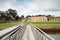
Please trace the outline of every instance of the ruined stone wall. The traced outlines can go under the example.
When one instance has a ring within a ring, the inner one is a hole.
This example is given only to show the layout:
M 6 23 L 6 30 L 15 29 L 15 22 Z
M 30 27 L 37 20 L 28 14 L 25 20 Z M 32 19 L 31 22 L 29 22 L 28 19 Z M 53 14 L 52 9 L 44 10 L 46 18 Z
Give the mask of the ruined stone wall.
M 60 22 L 60 18 L 56 17 L 55 18 L 50 20 L 50 22 Z
M 43 16 L 38 16 L 40 17 L 30 17 L 30 21 L 33 22 L 47 22 L 47 17 Z
M 35 22 L 48 22 L 47 17 L 45 16 L 36 16 L 38 17 L 35 16 L 33 17 L 29 17 L 28 21 Z M 59 17 L 55 17 L 55 18 L 50 20 L 49 22 L 60 22 L 60 17 L 58 18 Z

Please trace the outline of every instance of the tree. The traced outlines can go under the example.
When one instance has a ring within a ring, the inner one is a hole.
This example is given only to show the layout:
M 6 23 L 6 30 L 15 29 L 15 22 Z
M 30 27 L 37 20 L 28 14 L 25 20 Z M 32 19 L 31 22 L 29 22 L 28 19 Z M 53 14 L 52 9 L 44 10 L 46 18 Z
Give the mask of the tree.
M 47 18 L 48 22 L 49 21 L 52 19 L 54 19 L 54 16 L 48 15 Z
M 18 15 L 17 16 L 17 11 L 12 9 L 8 9 L 7 12 L 8 16 L 9 14 L 9 18 L 12 18 L 10 19 L 16 20 Z
M 6 15 L 4 11 L 0 11 L 0 18 L 1 22 L 6 22 L 6 18 L 7 14 Z
M 17 11 L 12 9 L 8 9 L 7 11 L 0 11 L 0 22 L 4 22 L 4 23 L 10 20 L 18 20 L 19 18 L 18 14 L 17 16 Z
M 26 18 L 31 17 L 30 15 L 27 15 Z
M 21 18 L 22 20 L 24 17 L 24 15 L 22 15 Z
M 16 20 L 20 19 L 19 18 L 18 14 L 16 17 Z
M 47 18 L 48 21 L 52 20 L 51 19 L 51 15 L 48 15 Z

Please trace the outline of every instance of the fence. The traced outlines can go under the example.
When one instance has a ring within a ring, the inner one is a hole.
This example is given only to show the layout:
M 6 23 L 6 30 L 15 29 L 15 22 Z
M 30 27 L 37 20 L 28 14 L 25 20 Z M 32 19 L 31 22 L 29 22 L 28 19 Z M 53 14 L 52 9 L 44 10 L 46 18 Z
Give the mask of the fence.
M 0 31 L 0 40 L 21 40 L 22 37 L 25 31 L 26 27 L 26 25 L 16 25 L 18 26 L 14 26 L 7 29 L 3 29 L 5 30 Z M 31 26 L 31 29 L 35 38 L 35 40 L 56 40 L 50 36 L 37 27 L 33 26 Z M 28 29 L 28 31 L 29 31 L 29 30 Z
M 31 26 L 31 28 L 35 37 L 36 40 L 55 40 L 55 39 L 51 37 L 51 36 L 47 34 L 43 31 L 37 27 L 33 26 Z
M 24 25 L 19 26 L 21 25 L 16 25 L 18 26 L 14 26 L 7 29 L 5 29 L 1 31 L 0 32 L 0 40 L 21 40 L 21 38 L 25 30 L 26 26 Z

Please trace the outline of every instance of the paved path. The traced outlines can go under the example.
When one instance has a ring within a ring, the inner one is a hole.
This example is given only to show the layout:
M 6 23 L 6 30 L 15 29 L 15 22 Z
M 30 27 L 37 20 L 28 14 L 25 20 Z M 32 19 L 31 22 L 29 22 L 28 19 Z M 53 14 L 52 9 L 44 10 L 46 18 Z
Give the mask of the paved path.
M 35 37 L 34 36 L 30 25 L 27 25 L 25 32 L 22 38 L 22 40 L 35 40 Z

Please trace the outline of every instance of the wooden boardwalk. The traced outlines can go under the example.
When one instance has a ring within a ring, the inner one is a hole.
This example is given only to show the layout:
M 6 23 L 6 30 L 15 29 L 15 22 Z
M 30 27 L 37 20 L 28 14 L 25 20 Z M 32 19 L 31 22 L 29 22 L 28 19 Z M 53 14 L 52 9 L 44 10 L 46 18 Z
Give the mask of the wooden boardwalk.
M 30 25 L 29 24 L 26 28 L 25 33 L 23 35 L 22 40 L 35 40 L 35 38 Z
M 11 27 L 7 29 L 5 29 L 1 31 L 0 32 L 0 40 L 56 40 L 54 39 L 43 31 L 37 27 L 36 27 L 32 25 L 28 25 L 22 24 L 24 25 L 19 25 Z

